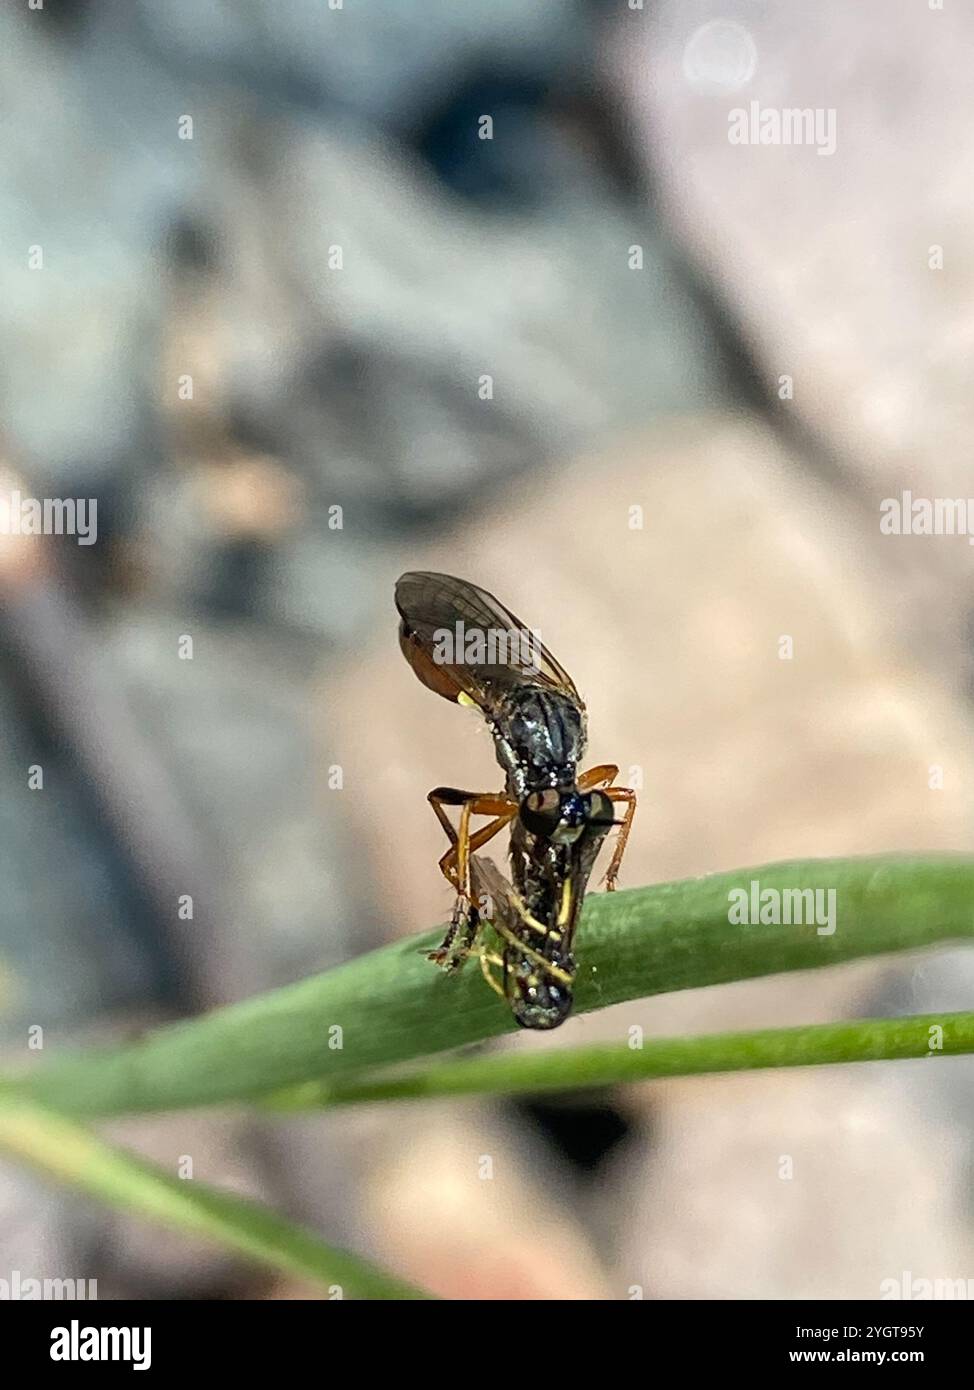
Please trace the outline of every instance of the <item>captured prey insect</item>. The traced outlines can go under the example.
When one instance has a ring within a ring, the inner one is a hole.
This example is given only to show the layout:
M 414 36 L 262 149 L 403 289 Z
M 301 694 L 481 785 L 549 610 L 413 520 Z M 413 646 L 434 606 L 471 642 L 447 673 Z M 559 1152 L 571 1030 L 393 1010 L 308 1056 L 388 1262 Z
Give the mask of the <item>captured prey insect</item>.
M 613 890 L 637 803 L 634 791 L 613 785 L 619 768 L 606 764 L 578 773 L 586 742 L 586 709 L 569 675 L 524 625 L 491 594 L 469 582 L 438 573 L 404 573 L 396 585 L 400 646 L 418 678 L 442 697 L 478 709 L 486 719 L 506 781 L 503 793 L 476 793 L 438 786 L 427 796 L 451 843 L 439 866 L 457 893 L 450 927 L 441 946 L 429 957 L 448 971 L 456 970 L 472 952 L 479 955 L 486 981 L 508 1001 L 517 1024 L 530 1029 L 550 1029 L 561 1024 L 571 1011 L 576 964 L 572 947 L 582 902 L 596 857 L 611 826 L 621 827 L 606 875 L 606 888 Z M 476 852 L 506 826 L 511 827 L 511 883 Z M 483 895 L 493 900 L 494 914 L 489 923 L 500 944 L 492 953 L 481 938 Z M 459 807 L 459 826 L 454 828 L 445 807 Z M 489 823 L 472 831 L 472 816 L 491 816 Z M 614 820 L 614 802 L 626 805 L 622 820 Z M 491 967 L 502 972 L 499 984 Z

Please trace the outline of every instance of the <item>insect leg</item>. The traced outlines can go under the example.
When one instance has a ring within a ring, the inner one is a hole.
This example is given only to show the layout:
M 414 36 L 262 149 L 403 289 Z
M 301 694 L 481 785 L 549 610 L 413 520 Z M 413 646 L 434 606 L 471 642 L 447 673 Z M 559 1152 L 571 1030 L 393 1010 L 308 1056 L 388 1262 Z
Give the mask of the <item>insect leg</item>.
M 469 856 L 480 848 L 509 823 L 517 811 L 517 805 L 502 794 L 468 792 L 440 787 L 428 793 L 428 800 L 451 842 L 451 847 L 439 861 L 440 870 L 455 889 L 469 893 Z M 471 835 L 470 830 L 471 815 L 489 815 L 496 818 Z M 459 832 L 454 828 L 443 807 L 460 805 L 461 809 Z
M 636 808 L 637 798 L 633 789 L 618 787 L 607 787 L 604 794 L 613 802 L 626 802 L 626 808 L 609 866 L 604 879 L 607 891 L 613 891 L 626 846 Z
M 495 978 L 490 969 L 491 964 L 504 968 L 503 958 L 482 948 L 478 953 L 482 972 L 485 980 L 500 997 L 506 999 L 505 991 Z
M 428 800 L 451 841 L 451 847 L 441 859 L 439 866 L 445 877 L 457 891 L 451 922 L 443 943 L 428 957 L 448 971 L 456 970 L 471 952 L 480 924 L 480 914 L 474 902 L 471 888 L 470 855 L 508 823 L 517 809 L 506 797 L 488 793 L 472 793 L 449 788 L 437 788 L 429 793 Z M 494 815 L 495 819 L 471 836 L 470 819 L 473 814 Z M 461 805 L 460 830 L 455 830 L 444 809 L 448 805 Z
M 595 766 L 579 776 L 577 782 L 578 789 L 583 792 L 593 790 L 604 784 L 608 786 L 618 774 L 619 770 L 618 766 L 609 764 Z
M 478 909 L 459 893 L 455 901 L 450 923 L 443 941 L 438 948 L 428 954 L 427 959 L 439 965 L 448 973 L 460 968 L 472 949 L 480 927 L 481 919 Z
M 542 971 L 562 983 L 570 985 L 574 978 L 572 974 L 551 962 L 540 953 L 521 940 L 503 923 L 495 919 L 491 924 L 494 931 L 521 956 L 525 957 L 533 963 Z M 520 900 L 515 898 L 515 905 Z

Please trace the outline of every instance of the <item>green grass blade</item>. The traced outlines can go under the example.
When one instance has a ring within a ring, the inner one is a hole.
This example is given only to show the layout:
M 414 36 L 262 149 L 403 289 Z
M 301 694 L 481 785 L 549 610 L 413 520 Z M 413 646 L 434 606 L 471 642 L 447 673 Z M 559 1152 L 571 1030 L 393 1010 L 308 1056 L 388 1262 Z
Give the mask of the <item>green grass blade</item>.
M 311 1233 L 286 1221 L 258 1203 L 210 1188 L 194 1180 L 180 1180 L 105 1142 L 69 1120 L 8 1093 L 0 1096 L 0 1152 L 29 1163 L 33 1168 L 115 1206 L 130 1210 L 168 1227 L 209 1239 L 262 1265 L 326 1286 L 341 1288 L 343 1295 L 375 1299 L 408 1299 L 428 1296 L 348 1253 L 327 1246 Z
M 593 894 L 587 901 L 577 943 L 579 968 L 575 1005 L 580 1012 L 663 992 L 822 966 L 872 955 L 974 937 L 974 858 L 967 856 L 884 857 L 797 861 L 611 894 Z M 25 1092 L 67 1114 L 90 1115 L 178 1108 L 249 1099 L 311 1079 L 337 1083 L 372 1068 L 403 1062 L 492 1037 L 515 1028 L 509 1013 L 471 964 L 458 976 L 446 977 L 422 956 L 438 940 L 438 932 L 400 942 L 308 980 L 150 1035 L 139 1043 L 39 1064 L 19 1082 Z M 815 926 L 737 925 L 728 922 L 728 892 L 747 888 L 754 879 L 764 888 L 836 890 L 837 928 L 833 935 L 818 935 Z
M 549 1092 L 662 1078 L 762 1069 L 974 1054 L 974 1012 L 885 1019 L 871 1019 L 759 1031 L 715 1034 L 686 1038 L 650 1039 L 635 1049 L 626 1044 L 598 1044 L 580 1048 L 510 1051 L 477 1058 L 438 1062 L 402 1075 L 334 1083 L 306 1083 L 267 1102 L 279 1110 L 300 1110 L 347 1103 Z

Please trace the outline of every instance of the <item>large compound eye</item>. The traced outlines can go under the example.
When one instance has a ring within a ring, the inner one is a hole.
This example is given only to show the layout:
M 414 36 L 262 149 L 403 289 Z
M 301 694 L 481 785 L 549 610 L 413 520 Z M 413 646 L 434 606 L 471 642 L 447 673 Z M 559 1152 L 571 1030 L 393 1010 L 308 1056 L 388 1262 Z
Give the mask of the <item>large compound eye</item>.
M 551 789 L 543 791 L 530 793 L 521 804 L 519 814 L 521 822 L 530 833 L 541 836 L 550 837 L 559 824 L 561 816 L 561 797 L 558 791 Z

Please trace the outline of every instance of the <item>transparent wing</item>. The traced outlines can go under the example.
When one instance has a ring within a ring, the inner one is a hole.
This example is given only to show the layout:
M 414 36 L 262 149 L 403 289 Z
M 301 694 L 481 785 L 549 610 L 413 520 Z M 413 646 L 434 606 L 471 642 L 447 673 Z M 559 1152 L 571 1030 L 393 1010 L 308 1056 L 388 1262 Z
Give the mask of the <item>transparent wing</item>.
M 516 616 L 488 592 L 465 580 L 429 572 L 408 572 L 396 584 L 396 605 L 401 617 L 400 645 L 420 680 L 448 699 L 459 700 L 461 693 L 488 712 L 507 691 L 525 686 L 559 690 L 583 709 L 579 695 L 567 672 Z

